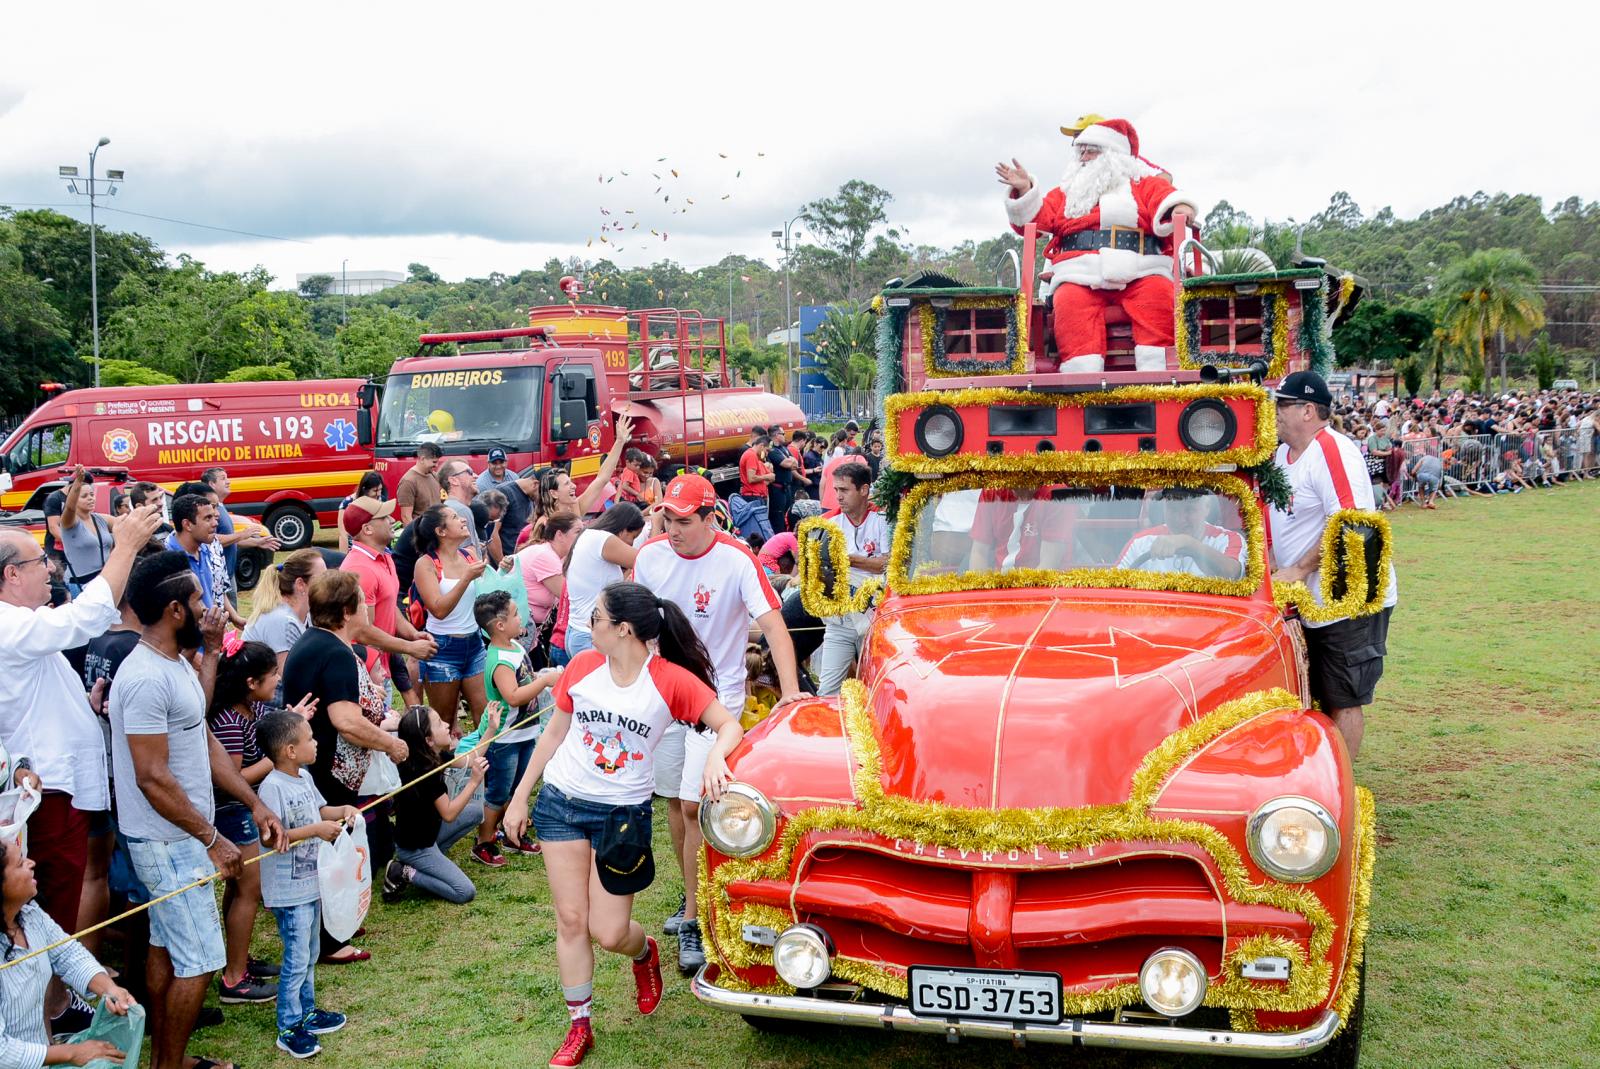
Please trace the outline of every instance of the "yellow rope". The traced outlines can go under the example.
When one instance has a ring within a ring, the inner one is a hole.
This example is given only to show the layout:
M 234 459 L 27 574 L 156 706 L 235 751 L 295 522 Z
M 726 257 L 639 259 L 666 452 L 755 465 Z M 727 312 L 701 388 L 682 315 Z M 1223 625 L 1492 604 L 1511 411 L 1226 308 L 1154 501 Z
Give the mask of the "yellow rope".
M 221 877 L 220 871 L 213 873 L 176 890 L 41 948 L 32 950 L 26 955 L 0 964 L 0 972 L 53 950 L 145 911 L 156 905 L 203 886 Z M 357 811 L 362 813 L 441 772 L 453 765 L 453 760 L 444 762 L 408 783 L 384 795 L 376 797 Z M 541 714 L 536 711 L 514 725 L 502 729 L 499 734 L 505 734 L 538 719 Z M 241 865 L 255 864 L 281 851 L 274 849 L 261 852 L 255 857 L 244 860 Z M 473 749 L 469 754 L 493 741 L 491 738 Z

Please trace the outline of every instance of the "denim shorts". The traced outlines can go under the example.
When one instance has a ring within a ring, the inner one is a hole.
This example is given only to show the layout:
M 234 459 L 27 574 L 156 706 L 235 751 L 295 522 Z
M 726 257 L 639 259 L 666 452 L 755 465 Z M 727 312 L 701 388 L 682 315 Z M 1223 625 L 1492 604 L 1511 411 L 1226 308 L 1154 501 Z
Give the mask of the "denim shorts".
M 569 796 L 546 781 L 541 789 L 533 808 L 532 820 L 537 840 L 544 842 L 562 842 L 587 840 L 593 848 L 598 849 L 600 840 L 611 814 L 620 807 Z M 648 802 L 642 804 L 648 809 Z
M 457 682 L 466 677 L 482 675 L 486 664 L 486 655 L 484 641 L 478 633 L 468 635 L 452 636 L 433 635 L 437 645 L 436 657 L 420 662 L 420 674 L 422 683 L 438 683 Z
M 485 755 L 488 767 L 484 782 L 485 794 L 484 802 L 489 807 L 497 809 L 505 808 L 527 768 L 537 743 L 537 738 L 531 738 L 521 742 L 503 743 L 492 743 L 486 748 Z
M 149 944 L 166 950 L 177 978 L 197 977 L 223 969 L 226 955 L 215 890 L 209 883 L 149 907 Z M 216 872 L 205 848 L 193 837 L 171 842 L 127 838 L 129 852 L 137 878 L 155 900 Z
M 243 846 L 259 842 L 259 832 L 248 809 L 240 803 L 224 803 L 216 806 L 213 818 L 213 824 L 222 836 L 237 846 Z

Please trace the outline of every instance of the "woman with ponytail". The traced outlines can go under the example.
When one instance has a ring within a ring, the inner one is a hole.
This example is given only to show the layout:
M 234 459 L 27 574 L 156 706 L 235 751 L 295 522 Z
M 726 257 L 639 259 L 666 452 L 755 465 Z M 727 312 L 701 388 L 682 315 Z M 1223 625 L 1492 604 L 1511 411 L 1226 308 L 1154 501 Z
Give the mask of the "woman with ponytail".
M 309 626 L 309 587 L 312 579 L 327 569 L 319 550 L 307 548 L 293 552 L 268 570 L 254 591 L 251 612 L 243 632 L 244 641 L 259 642 L 269 647 L 276 656 L 277 667 L 281 671 L 289 650 Z
M 651 802 L 654 786 L 652 755 L 670 722 L 679 721 L 716 734 L 702 782 L 706 797 L 718 799 L 732 779 L 725 760 L 743 736 L 738 720 L 717 699 L 712 664 L 684 612 L 637 583 L 616 582 L 601 591 L 588 621 L 594 647 L 575 656 L 554 689 L 555 711 L 510 802 L 503 823 L 509 839 L 520 842 L 528 823 L 533 784 L 545 778 L 531 816 L 557 911 L 557 964 L 572 1025 L 550 1066 L 577 1066 L 595 1045 L 590 1021 L 594 963 L 592 940 L 606 950 L 632 958 L 639 1012 L 650 1015 L 660 1002 L 662 987 L 658 946 L 631 917 L 633 895 L 646 886 L 654 869 L 649 857 Z

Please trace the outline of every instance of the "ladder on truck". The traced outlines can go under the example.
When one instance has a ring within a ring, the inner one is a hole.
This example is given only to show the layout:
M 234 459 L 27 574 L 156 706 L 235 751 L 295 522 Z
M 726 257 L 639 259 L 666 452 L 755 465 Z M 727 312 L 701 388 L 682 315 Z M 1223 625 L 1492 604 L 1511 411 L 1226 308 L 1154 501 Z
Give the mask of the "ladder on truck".
M 660 407 L 674 403 L 679 407 L 682 438 L 678 445 L 682 464 L 710 469 L 711 455 L 706 416 L 710 390 L 731 385 L 726 354 L 725 321 L 690 309 L 653 308 L 628 311 L 627 371 L 608 367 L 607 376 L 612 395 Z M 662 445 L 671 455 L 673 443 L 663 441 Z

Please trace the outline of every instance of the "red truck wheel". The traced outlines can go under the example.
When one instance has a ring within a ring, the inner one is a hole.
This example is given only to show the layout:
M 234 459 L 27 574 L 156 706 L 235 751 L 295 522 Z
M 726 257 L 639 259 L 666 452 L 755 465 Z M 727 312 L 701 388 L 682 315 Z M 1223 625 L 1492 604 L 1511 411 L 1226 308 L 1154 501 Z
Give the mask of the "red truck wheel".
M 305 507 L 296 503 L 279 505 L 267 512 L 263 522 L 273 537 L 279 541 L 282 550 L 291 551 L 310 546 L 316 529 L 316 519 Z

